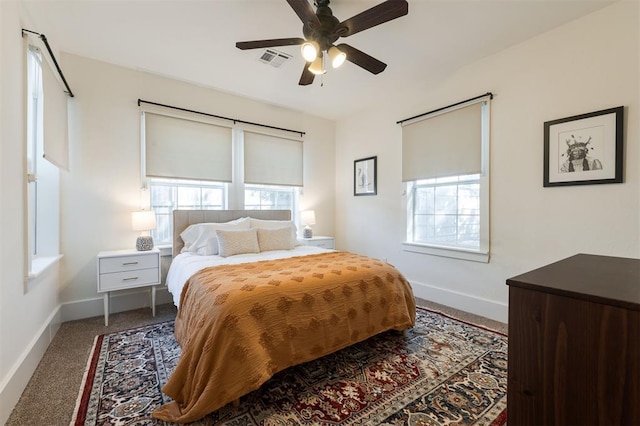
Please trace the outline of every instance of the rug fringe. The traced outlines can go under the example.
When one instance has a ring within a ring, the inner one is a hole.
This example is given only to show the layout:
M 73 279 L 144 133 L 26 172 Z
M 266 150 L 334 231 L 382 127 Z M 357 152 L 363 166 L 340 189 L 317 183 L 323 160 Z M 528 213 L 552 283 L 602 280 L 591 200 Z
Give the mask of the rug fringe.
M 94 359 L 99 349 L 98 341 L 102 341 L 104 335 L 98 335 L 94 337 L 93 345 L 84 371 L 79 393 L 76 402 L 73 415 L 69 426 L 77 426 L 78 416 L 79 412 L 84 399 L 84 396 L 86 392 L 87 380 L 94 364 Z

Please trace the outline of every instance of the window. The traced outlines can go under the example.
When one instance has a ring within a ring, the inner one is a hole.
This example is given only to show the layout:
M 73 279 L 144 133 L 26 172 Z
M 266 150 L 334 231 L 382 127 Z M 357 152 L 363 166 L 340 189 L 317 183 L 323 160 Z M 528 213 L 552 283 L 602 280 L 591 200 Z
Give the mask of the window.
M 170 116 L 165 112 L 145 108 L 142 112 L 142 134 L 143 182 L 147 182 L 151 209 L 156 212 L 157 227 L 152 233 L 155 243 L 161 245 L 172 243 L 172 214 L 174 209 L 289 209 L 296 221 L 298 202 L 298 186 L 302 186 L 302 140 L 277 135 L 246 131 L 238 126 L 233 128 L 219 120 L 183 115 Z
M 419 243 L 432 244 L 444 246 L 456 246 L 479 250 L 480 232 L 480 176 L 476 174 L 455 177 L 420 180 L 411 184 L 412 192 L 412 217 L 415 225 L 409 229 L 413 233 L 407 240 Z
M 297 188 L 292 187 L 257 185 L 245 185 L 245 191 L 244 208 L 254 210 L 291 210 L 294 217 L 297 210 L 297 198 L 298 192 Z
M 37 178 L 38 154 L 42 152 L 43 118 L 42 58 L 38 49 L 30 45 L 27 54 L 27 67 L 28 71 L 27 84 L 27 91 L 28 95 L 27 104 L 27 141 L 26 145 L 27 167 L 28 243 L 30 256 L 35 256 L 38 251 L 38 247 L 36 235 L 37 226 L 36 226 L 38 214 L 37 205 L 37 199 L 38 185 Z
M 217 210 L 226 208 L 227 190 L 227 183 L 173 179 L 149 178 L 150 201 L 151 209 L 156 212 L 157 228 L 152 231 L 152 236 L 156 244 L 172 244 L 172 212 L 176 209 L 188 209 Z
M 25 150 L 27 161 L 26 179 L 27 217 L 26 224 L 27 244 L 26 269 L 27 281 L 36 277 L 60 257 L 59 250 L 59 175 L 58 168 L 45 159 L 45 138 L 53 140 L 52 124 L 60 115 L 55 108 L 46 108 L 45 95 L 55 98 L 55 94 L 47 95 L 54 90 L 60 90 L 56 84 L 49 79 L 51 71 L 47 66 L 43 66 L 43 59 L 39 48 L 26 44 L 27 76 L 26 80 L 27 105 Z M 45 108 L 51 117 L 45 122 Z M 66 119 L 66 104 L 64 115 Z
M 405 250 L 435 255 L 487 262 L 489 254 L 489 171 L 488 163 L 489 153 L 489 97 L 478 99 L 439 111 L 403 125 L 403 179 L 405 183 L 406 205 L 406 240 L 403 246 Z

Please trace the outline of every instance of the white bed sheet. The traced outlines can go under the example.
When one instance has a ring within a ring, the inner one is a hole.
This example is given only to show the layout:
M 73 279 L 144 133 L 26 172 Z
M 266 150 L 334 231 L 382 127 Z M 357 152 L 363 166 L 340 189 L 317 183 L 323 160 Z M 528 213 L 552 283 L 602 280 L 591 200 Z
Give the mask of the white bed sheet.
M 226 257 L 222 257 L 218 255 L 206 256 L 197 255 L 192 253 L 182 253 L 176 256 L 172 261 L 166 279 L 166 284 L 169 291 L 172 295 L 175 306 L 179 306 L 181 292 L 184 285 L 190 277 L 201 269 L 212 266 L 247 263 L 266 260 L 270 260 L 315 254 L 335 251 L 313 246 L 300 245 L 291 250 L 277 250 L 257 253 L 243 254 Z

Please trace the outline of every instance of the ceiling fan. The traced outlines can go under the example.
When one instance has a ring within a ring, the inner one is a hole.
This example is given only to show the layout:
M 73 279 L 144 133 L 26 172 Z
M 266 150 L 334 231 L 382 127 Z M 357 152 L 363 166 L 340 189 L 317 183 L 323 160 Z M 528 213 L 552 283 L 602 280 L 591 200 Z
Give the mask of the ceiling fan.
M 302 55 L 306 62 L 298 85 L 308 85 L 312 83 L 316 75 L 325 74 L 324 61 L 325 51 L 335 69 L 347 60 L 374 74 L 379 74 L 386 68 L 386 64 L 345 43 L 333 45 L 341 37 L 346 37 L 408 14 L 408 4 L 406 0 L 388 0 L 341 22 L 334 16 L 329 6 L 330 0 L 315 0 L 315 5 L 317 9 L 315 13 L 307 0 L 286 0 L 303 23 L 303 32 L 304 38 L 286 38 L 237 42 L 236 47 L 243 50 L 294 45 L 302 45 Z

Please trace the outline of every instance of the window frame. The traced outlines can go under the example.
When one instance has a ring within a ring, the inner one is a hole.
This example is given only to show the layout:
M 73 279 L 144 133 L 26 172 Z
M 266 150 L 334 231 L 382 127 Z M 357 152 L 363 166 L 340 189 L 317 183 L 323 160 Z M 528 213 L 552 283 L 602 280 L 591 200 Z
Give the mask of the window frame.
M 403 238 L 402 247 L 404 251 L 438 256 L 479 262 L 488 263 L 490 258 L 490 208 L 489 204 L 490 184 L 490 166 L 489 162 L 490 154 L 490 99 L 477 100 L 482 103 L 481 114 L 481 155 L 480 164 L 481 168 L 478 181 L 479 185 L 480 235 L 478 248 L 476 249 L 460 246 L 417 242 L 413 240 L 414 224 L 415 187 L 419 181 L 412 181 L 404 183 L 404 193 L 405 199 L 403 204 L 404 214 L 404 225 L 405 234 Z M 463 108 L 477 102 L 463 104 L 455 109 Z M 451 112 L 453 109 L 446 110 Z
M 232 177 L 231 182 L 208 182 L 199 180 L 146 176 L 146 126 L 145 113 L 151 113 L 189 120 L 194 118 L 187 115 L 176 115 L 163 111 L 157 111 L 153 108 L 145 108 L 140 111 L 141 123 L 141 168 L 142 196 L 141 208 L 151 208 L 158 215 L 166 215 L 166 213 L 158 213 L 154 207 L 154 201 L 152 197 L 152 186 L 163 183 L 169 186 L 172 182 L 178 187 L 187 187 L 224 186 L 224 204 L 220 209 L 247 209 L 246 198 L 246 191 L 257 189 L 263 191 L 288 192 L 292 193 L 291 213 L 292 221 L 297 224 L 299 213 L 299 199 L 301 192 L 297 186 L 276 185 L 244 183 L 244 155 L 245 151 L 244 136 L 244 131 L 256 132 L 240 126 L 233 126 L 231 135 L 232 151 Z M 158 239 L 159 232 L 157 228 L 150 232 L 157 246 L 162 247 L 171 245 L 173 241 L 171 234 L 168 240 Z M 200 120 L 194 120 L 205 124 L 218 125 L 218 121 Z M 169 223 L 169 233 L 173 234 L 172 219 Z
M 48 66 L 40 49 L 30 44 L 27 37 L 25 41 L 25 52 L 26 70 L 24 90 L 26 103 L 24 140 L 25 176 L 24 185 L 25 229 L 25 276 L 24 291 L 27 292 L 38 282 L 37 278 L 54 265 L 62 256 L 59 251 L 59 168 L 45 159 L 44 150 L 45 125 L 44 120 L 45 107 L 44 100 L 44 67 Z M 34 93 L 31 73 L 32 67 L 36 62 L 39 68 L 36 84 L 37 88 Z
M 166 216 L 166 213 L 159 213 L 156 209 L 158 206 L 154 204 L 153 187 L 157 185 L 172 186 L 174 191 L 178 191 L 181 188 L 210 188 L 223 190 L 223 204 L 219 209 L 213 208 L 199 208 L 203 210 L 227 210 L 234 192 L 229 189 L 234 185 L 222 182 L 213 182 L 197 181 L 185 179 L 177 179 L 157 178 L 149 177 L 147 180 L 149 192 L 149 203 L 151 210 L 155 211 L 158 219 L 156 223 L 160 224 L 161 220 L 159 216 Z M 292 195 L 292 204 L 291 209 L 293 222 L 298 224 L 298 208 L 300 191 L 296 187 L 265 185 L 242 184 L 243 188 L 242 193 L 253 190 L 280 192 L 290 192 Z M 172 236 L 169 235 L 169 240 L 160 239 L 159 236 L 159 225 L 151 234 L 157 246 L 172 245 Z M 176 209 L 187 208 L 198 210 L 196 207 L 181 207 L 178 202 L 172 206 L 171 212 Z M 173 233 L 172 226 L 172 220 L 169 220 L 169 234 Z M 261 210 L 263 209 L 248 208 L 245 201 L 243 209 L 248 209 Z M 174 199 L 178 200 L 178 195 L 174 194 Z M 282 209 L 280 206 L 275 209 Z
M 148 177 L 147 182 L 149 193 L 149 203 L 150 209 L 156 213 L 158 227 L 150 232 L 157 246 L 172 245 L 173 224 L 172 215 L 173 210 L 187 208 L 191 209 L 212 210 L 222 210 L 227 209 L 228 203 L 228 183 L 222 182 L 213 182 L 185 179 L 175 179 Z M 155 204 L 153 194 L 154 186 L 161 186 L 170 187 L 173 193 L 171 197 L 173 201 L 171 206 L 165 206 L 171 209 L 169 213 L 160 212 L 156 209 L 166 207 Z M 222 190 L 222 202 L 219 208 L 202 208 L 202 189 Z M 180 204 L 180 199 L 179 190 L 188 188 L 196 188 L 200 190 L 199 203 L 199 208 L 192 206 L 185 206 Z M 163 216 L 168 216 L 168 240 L 159 238 L 160 230 L 160 224 Z

